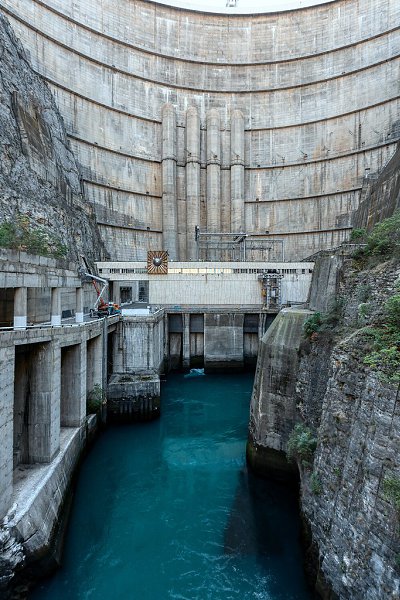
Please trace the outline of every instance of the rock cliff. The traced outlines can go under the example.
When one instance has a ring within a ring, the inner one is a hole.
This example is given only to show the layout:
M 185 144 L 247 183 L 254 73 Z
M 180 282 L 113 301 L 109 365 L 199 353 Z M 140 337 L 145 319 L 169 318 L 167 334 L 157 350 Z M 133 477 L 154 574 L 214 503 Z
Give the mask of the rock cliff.
M 262 342 L 267 346 L 261 349 L 252 401 L 248 455 L 250 462 L 259 470 L 271 471 L 271 452 L 278 450 L 291 454 L 298 466 L 301 482 L 301 506 L 308 535 L 308 557 L 317 591 L 323 599 L 366 600 L 398 599 L 400 595 L 400 389 L 400 260 L 398 254 L 364 259 L 338 255 L 320 257 L 316 270 L 311 298 L 319 311 L 306 325 L 297 342 L 297 356 L 291 352 L 289 358 L 281 356 L 274 341 L 268 343 L 268 331 Z M 282 403 L 282 380 L 292 382 Z M 280 373 L 279 378 L 271 377 L 271 369 Z M 280 346 L 287 346 L 287 340 L 281 338 Z M 291 348 L 296 345 L 290 334 Z M 315 294 L 316 287 L 322 292 Z
M 1 150 L 0 171 L 0 222 L 12 224 L 12 230 L 3 227 L 0 232 L 2 245 L 24 244 L 23 235 L 27 230 L 36 232 L 34 236 L 38 253 L 44 252 L 54 256 L 65 256 L 71 259 L 78 259 L 79 254 L 85 254 L 89 260 L 100 259 L 102 252 L 102 246 L 95 221 L 90 206 L 82 194 L 80 173 L 68 143 L 63 123 L 47 85 L 32 69 L 22 47 L 15 37 L 5 17 L 0 14 L 0 146 Z

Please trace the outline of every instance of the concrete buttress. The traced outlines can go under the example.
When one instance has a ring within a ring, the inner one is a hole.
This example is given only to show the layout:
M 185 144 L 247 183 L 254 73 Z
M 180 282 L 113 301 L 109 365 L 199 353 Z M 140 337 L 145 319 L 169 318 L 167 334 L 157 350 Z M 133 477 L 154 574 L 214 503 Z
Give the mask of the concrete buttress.
M 231 232 L 241 232 L 245 230 L 244 219 L 244 118 L 241 110 L 233 110 L 231 120 Z
M 186 115 L 186 191 L 187 213 L 187 260 L 196 260 L 197 256 L 195 237 L 195 227 L 200 225 L 200 120 L 197 108 L 192 106 L 188 108 Z
M 221 232 L 220 187 L 221 156 L 220 125 L 220 118 L 217 109 L 211 109 L 207 114 L 207 232 Z M 209 259 L 215 259 L 214 255 L 209 257 Z
M 178 239 L 177 206 L 176 171 L 176 117 L 174 107 L 170 104 L 165 104 L 162 109 L 162 217 L 163 239 L 163 249 L 167 250 L 169 254 L 169 258 L 174 261 L 178 260 Z

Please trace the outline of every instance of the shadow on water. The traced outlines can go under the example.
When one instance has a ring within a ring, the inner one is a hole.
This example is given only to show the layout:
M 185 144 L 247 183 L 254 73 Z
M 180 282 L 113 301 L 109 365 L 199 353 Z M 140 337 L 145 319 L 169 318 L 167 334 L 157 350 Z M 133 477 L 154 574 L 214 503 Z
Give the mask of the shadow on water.
M 234 499 L 224 532 L 224 553 L 238 557 L 251 556 L 268 577 L 268 590 L 274 599 L 283 599 L 312 598 L 311 593 L 306 583 L 299 590 L 300 575 L 302 568 L 302 551 L 300 541 L 300 522 L 298 514 L 298 498 L 294 487 L 272 480 L 258 478 L 245 467 L 240 471 Z M 297 583 L 292 586 L 286 581 L 284 592 L 281 583 L 291 577 Z

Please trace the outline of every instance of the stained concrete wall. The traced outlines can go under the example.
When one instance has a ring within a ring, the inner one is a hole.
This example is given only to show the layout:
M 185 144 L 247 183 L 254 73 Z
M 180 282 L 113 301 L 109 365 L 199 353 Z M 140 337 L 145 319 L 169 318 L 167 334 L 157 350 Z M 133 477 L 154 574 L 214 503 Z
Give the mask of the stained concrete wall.
M 204 314 L 204 356 L 205 368 L 209 370 L 221 368 L 228 369 L 236 369 L 244 366 L 243 322 L 244 314 L 236 313 L 225 314 Z
M 134 373 L 138 371 L 154 370 L 156 372 L 161 372 L 164 358 L 164 313 L 161 311 L 155 315 L 147 317 L 124 317 L 122 321 L 118 324 L 116 341 L 113 351 L 113 369 L 114 373 Z
M 194 106 L 199 115 L 199 224 L 202 229 L 220 223 L 223 231 L 230 231 L 238 219 L 232 219 L 237 181 L 234 172 L 240 170 L 232 153 L 232 119 L 237 109 L 243 114 L 244 136 L 243 181 L 244 227 L 251 232 L 266 232 L 285 239 L 287 257 L 303 257 L 346 240 L 351 222 L 349 213 L 357 207 L 365 169 L 379 170 L 392 155 L 399 135 L 399 91 L 400 7 L 396 0 L 380 0 L 362 3 L 355 0 L 338 0 L 332 3 L 279 14 L 253 15 L 214 15 L 182 10 L 141 0 L 99 4 L 94 0 L 3 1 L 2 8 L 28 51 L 34 67 L 47 79 L 64 118 L 73 150 L 81 163 L 87 195 L 93 201 L 105 243 L 113 259 L 144 259 L 147 249 L 169 244 L 163 236 L 162 199 L 171 203 L 174 194 L 177 213 L 177 243 L 180 260 L 190 259 L 188 241 L 192 233 L 187 217 L 187 109 Z M 176 148 L 167 158 L 164 173 L 170 183 L 168 197 L 163 190 L 162 155 L 162 108 L 168 102 L 176 111 Z M 208 151 L 217 138 L 220 153 Z M 219 123 L 211 138 L 209 129 Z M 175 170 L 176 184 L 170 185 Z M 217 200 L 221 211 L 214 211 Z
M 280 477 L 283 472 L 292 470 L 285 457 L 288 438 L 297 420 L 296 404 L 294 400 L 294 392 L 299 363 L 299 349 L 302 338 L 302 329 L 305 319 L 311 315 L 310 311 L 291 308 L 282 310 L 278 315 L 261 340 L 250 409 L 250 422 L 248 451 L 251 464 L 257 469 L 261 463 Z
M 149 303 L 155 305 L 206 305 L 210 306 L 233 305 L 253 305 L 260 306 L 262 302 L 260 277 L 265 270 L 277 271 L 281 276 L 281 304 L 307 302 L 314 264 L 310 262 L 281 263 L 259 262 L 228 262 L 215 264 L 211 262 L 195 262 L 189 263 L 169 262 L 168 274 L 147 274 L 146 263 L 136 262 L 112 262 L 108 263 L 98 262 L 97 266 L 102 277 L 109 279 L 121 286 L 142 282 L 149 283 Z

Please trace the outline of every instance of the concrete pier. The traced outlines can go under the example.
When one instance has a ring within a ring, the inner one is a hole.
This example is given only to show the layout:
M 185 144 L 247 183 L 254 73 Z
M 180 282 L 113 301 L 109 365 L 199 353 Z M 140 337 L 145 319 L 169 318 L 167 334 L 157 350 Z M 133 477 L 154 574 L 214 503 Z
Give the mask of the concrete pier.
M 56 288 L 52 288 L 51 293 L 51 326 L 61 326 L 61 291 L 58 287 Z
M 163 232 L 163 249 L 168 251 L 170 260 L 178 261 L 178 232 L 177 209 L 176 166 L 176 118 L 174 106 L 170 104 L 165 104 L 162 109 L 162 210 Z
M 198 110 L 192 106 L 186 111 L 186 207 L 187 213 L 186 217 L 187 247 L 187 260 L 197 260 L 197 249 L 195 241 L 195 227 L 200 225 L 200 120 Z
M 84 319 L 83 306 L 83 292 L 82 288 L 76 288 L 76 298 L 75 315 L 75 319 L 76 323 L 82 323 Z
M 14 293 L 14 328 L 26 328 L 27 324 L 27 288 L 23 287 L 15 288 Z
M 244 213 L 244 118 L 242 112 L 238 110 L 233 110 L 231 120 L 231 232 L 245 232 Z

